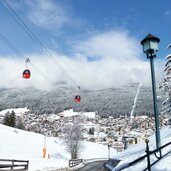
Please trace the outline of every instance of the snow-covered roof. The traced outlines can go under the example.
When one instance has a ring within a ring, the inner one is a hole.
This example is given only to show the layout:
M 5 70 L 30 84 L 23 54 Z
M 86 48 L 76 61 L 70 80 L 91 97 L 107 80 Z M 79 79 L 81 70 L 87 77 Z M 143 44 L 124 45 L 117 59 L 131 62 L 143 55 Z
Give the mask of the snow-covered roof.
M 65 117 L 70 117 L 78 115 L 78 112 L 74 112 L 73 109 L 69 109 L 71 110 L 64 110 L 64 111 L 59 114 L 61 114 Z
M 91 122 L 87 123 L 81 125 L 85 128 L 97 127 L 97 125 Z
M 149 117 L 144 115 L 143 115 L 141 116 L 136 116 L 135 118 L 143 119 L 147 119 Z
M 48 115 L 48 119 L 53 120 L 59 119 L 60 117 L 60 116 L 53 114 L 52 113 L 49 117 Z
M 83 115 L 88 118 L 95 118 L 96 115 L 95 112 L 84 112 Z
M 64 117 L 70 117 L 78 115 L 80 115 L 84 116 L 88 118 L 95 118 L 96 117 L 96 113 L 94 112 L 74 112 L 73 109 L 69 109 L 71 110 L 66 110 L 60 113 L 59 115 L 62 115 Z

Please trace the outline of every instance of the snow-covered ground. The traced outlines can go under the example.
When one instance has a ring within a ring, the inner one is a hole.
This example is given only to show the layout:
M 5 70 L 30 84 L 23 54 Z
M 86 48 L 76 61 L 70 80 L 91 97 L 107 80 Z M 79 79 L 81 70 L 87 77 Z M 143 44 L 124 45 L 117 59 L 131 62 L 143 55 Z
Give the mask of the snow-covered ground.
M 47 170 L 48 167 L 53 169 L 60 168 L 68 167 L 68 165 L 70 157 L 69 153 L 66 151 L 65 146 L 62 140 L 58 138 L 52 137 L 48 137 L 46 138 L 46 142 L 47 154 L 51 154 L 50 155 L 50 159 L 48 159 L 48 155 L 47 156 L 46 158 L 43 158 L 43 149 L 45 140 L 45 136 L 41 134 L 38 134 L 21 130 L 16 129 L 3 125 L 0 124 L 0 158 L 3 159 L 10 159 L 29 160 L 29 169 L 30 171 L 39 170 Z M 84 142 L 84 149 L 79 157 L 84 159 L 99 158 L 108 158 L 108 150 L 107 146 L 101 145 L 96 143 L 88 142 Z M 116 155 L 116 151 L 113 149 L 111 149 L 111 153 L 115 155 Z
M 17 116 L 20 116 L 24 114 L 29 111 L 27 108 L 14 108 L 12 109 L 7 109 L 0 111 L 0 116 L 5 116 L 5 115 L 8 111 L 10 114 L 13 110 Z
M 123 152 L 117 155 L 118 156 L 114 156 L 111 158 L 122 160 L 115 169 L 114 167 L 113 170 L 114 171 L 118 170 L 121 166 L 132 161 L 145 154 L 146 145 L 145 142 L 141 142 L 136 145 L 132 146 Z M 152 171 L 171 171 L 171 152 L 169 155 L 162 159 L 151 168 Z M 169 126 L 168 126 L 160 130 L 161 138 L 161 145 L 163 145 L 169 142 L 171 142 L 171 127 Z M 141 171 L 147 167 L 147 162 L 148 161 L 144 160 L 143 161 L 126 169 L 123 170 L 127 171 L 131 171 L 133 170 L 137 171 Z M 150 143 L 149 141 L 150 150 L 154 150 L 156 146 L 155 143 L 155 135 L 154 135 L 149 138 Z M 171 145 L 168 146 L 168 147 L 164 149 L 162 153 L 164 154 L 167 152 L 171 151 Z M 152 162 L 156 160 L 156 158 L 154 155 L 150 157 L 151 161 Z

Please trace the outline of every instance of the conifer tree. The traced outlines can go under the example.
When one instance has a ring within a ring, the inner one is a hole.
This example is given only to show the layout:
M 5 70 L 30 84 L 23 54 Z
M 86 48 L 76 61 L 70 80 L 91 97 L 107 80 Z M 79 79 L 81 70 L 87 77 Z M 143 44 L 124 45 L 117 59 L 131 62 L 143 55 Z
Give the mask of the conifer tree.
M 163 114 L 169 114 L 167 115 L 171 116 L 171 54 L 170 54 L 166 56 L 166 59 L 167 61 L 165 65 L 164 72 L 164 78 L 161 86 L 159 87 L 164 90 L 166 99 L 163 101 L 162 106 L 163 106 L 162 111 Z
M 10 118 L 9 120 L 10 116 L 10 112 L 8 110 L 5 114 L 5 115 L 3 119 L 3 124 L 9 126 L 10 126 Z
M 10 114 L 9 110 L 5 115 L 3 120 L 3 124 L 8 126 L 15 127 L 16 123 L 16 118 L 15 113 L 13 110 Z
M 12 111 L 10 115 L 10 125 L 11 127 L 15 127 L 16 123 L 16 118 L 15 113 L 12 109 Z

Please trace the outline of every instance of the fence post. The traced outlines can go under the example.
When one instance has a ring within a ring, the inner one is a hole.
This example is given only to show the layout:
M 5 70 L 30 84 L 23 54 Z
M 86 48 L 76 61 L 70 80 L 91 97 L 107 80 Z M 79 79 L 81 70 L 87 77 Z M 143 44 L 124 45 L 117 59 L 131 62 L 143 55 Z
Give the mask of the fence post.
M 27 161 L 27 165 L 25 166 L 25 170 L 28 170 L 29 161 Z
M 12 163 L 11 170 L 13 170 L 14 164 L 14 160 L 12 160 Z
M 151 171 L 150 156 L 149 145 L 148 146 L 149 140 L 147 139 L 145 140 L 146 146 L 146 151 L 145 151 L 147 154 L 147 167 L 148 171 Z

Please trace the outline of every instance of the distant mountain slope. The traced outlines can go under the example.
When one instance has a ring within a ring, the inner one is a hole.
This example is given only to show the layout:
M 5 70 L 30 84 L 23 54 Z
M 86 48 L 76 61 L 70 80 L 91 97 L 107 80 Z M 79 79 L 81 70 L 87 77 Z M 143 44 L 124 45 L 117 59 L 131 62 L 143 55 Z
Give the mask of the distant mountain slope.
M 7 108 L 26 107 L 32 111 L 38 114 L 49 113 L 57 113 L 62 111 L 66 109 L 72 108 L 76 111 L 96 111 L 100 116 L 110 115 L 114 116 L 122 114 L 126 115 L 130 115 L 134 101 L 135 96 L 138 88 L 138 84 L 134 84 L 119 88 L 115 88 L 99 90 L 82 90 L 81 93 L 82 102 L 77 105 L 74 101 L 74 97 L 76 94 L 71 90 L 67 88 L 59 88 L 52 91 L 44 91 L 36 90 L 32 88 L 22 89 L 12 89 L 0 90 L 0 111 Z M 153 108 L 152 93 L 151 88 L 142 86 L 139 93 L 136 107 L 134 113 L 136 115 L 153 113 Z M 160 110 L 162 100 L 161 97 L 158 102 Z M 158 92 L 158 96 L 160 96 L 161 92 Z

